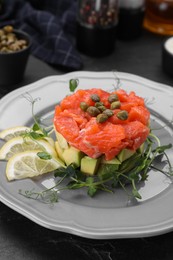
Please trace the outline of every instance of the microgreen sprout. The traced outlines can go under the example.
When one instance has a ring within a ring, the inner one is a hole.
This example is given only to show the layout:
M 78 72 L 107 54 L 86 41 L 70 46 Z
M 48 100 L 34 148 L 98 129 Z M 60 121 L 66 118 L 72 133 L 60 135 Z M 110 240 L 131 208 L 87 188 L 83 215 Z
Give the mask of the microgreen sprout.
M 79 80 L 77 79 L 70 79 L 69 82 L 69 88 L 71 92 L 74 92 L 78 86 L 79 82 Z
M 39 97 L 34 99 L 30 94 L 31 93 L 26 92 L 26 93 L 22 95 L 31 105 L 31 110 L 32 116 L 34 123 L 32 127 L 31 131 L 29 131 L 22 136 L 26 137 L 28 137 L 27 136 L 34 140 L 41 139 L 50 135 L 52 132 L 53 127 L 52 126 L 46 127 L 48 128 L 43 128 L 40 123 L 39 120 L 39 118 L 35 116 L 34 107 L 35 109 L 35 103 L 41 100 Z M 47 130 L 48 129 L 50 130 Z
M 116 71 L 113 71 L 113 74 L 115 78 L 115 86 L 113 83 L 114 90 L 116 90 L 120 89 L 121 85 L 121 81 L 119 77 L 116 75 Z

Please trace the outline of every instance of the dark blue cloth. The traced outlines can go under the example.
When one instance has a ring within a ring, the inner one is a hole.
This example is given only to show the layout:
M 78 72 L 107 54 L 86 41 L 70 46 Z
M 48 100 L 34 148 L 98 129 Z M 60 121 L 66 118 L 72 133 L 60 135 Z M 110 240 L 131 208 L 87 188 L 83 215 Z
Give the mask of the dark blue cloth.
M 0 15 L 0 27 L 9 24 L 13 25 L 16 28 L 21 29 L 26 32 L 31 36 L 32 42 L 32 48 L 31 50 L 32 54 L 46 62 L 55 65 L 60 65 L 69 69 L 76 70 L 80 69 L 82 67 L 82 63 L 81 58 L 78 52 L 75 48 L 75 40 L 76 18 L 76 0 L 9 0 L 5 0 L 2 11 Z

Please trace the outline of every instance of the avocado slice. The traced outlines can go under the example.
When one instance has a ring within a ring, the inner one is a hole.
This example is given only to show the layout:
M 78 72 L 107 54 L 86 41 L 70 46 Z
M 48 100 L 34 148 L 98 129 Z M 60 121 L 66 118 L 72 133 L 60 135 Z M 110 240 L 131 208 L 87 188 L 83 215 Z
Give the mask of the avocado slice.
M 61 148 L 66 149 L 69 147 L 68 143 L 64 137 L 63 138 L 63 134 L 62 136 L 59 132 L 55 131 L 57 140 Z
M 142 154 L 144 151 L 145 147 L 144 142 L 137 150 L 138 152 Z
M 79 150 L 71 146 L 69 148 L 65 149 L 64 150 L 62 153 L 62 157 L 63 157 L 66 164 L 67 165 L 69 165 L 73 163 L 74 164 L 78 167 L 80 166 L 82 157 L 83 157 L 83 153 Z
M 103 157 L 101 161 L 102 164 L 114 164 L 118 165 L 122 163 L 116 158 L 116 157 L 111 160 L 107 160 Z
M 60 146 L 58 141 L 55 141 L 55 148 L 58 156 L 64 163 L 64 157 L 62 155 L 64 151 L 63 147 L 62 149 L 61 147 L 62 146 Z
M 80 167 L 81 172 L 85 174 L 94 175 L 97 171 L 101 159 L 100 158 L 96 159 L 92 158 L 88 156 L 84 156 L 81 160 L 81 169 Z
M 128 149 L 123 149 L 117 156 L 118 160 L 121 162 L 125 161 L 126 160 L 132 156 L 136 151 Z

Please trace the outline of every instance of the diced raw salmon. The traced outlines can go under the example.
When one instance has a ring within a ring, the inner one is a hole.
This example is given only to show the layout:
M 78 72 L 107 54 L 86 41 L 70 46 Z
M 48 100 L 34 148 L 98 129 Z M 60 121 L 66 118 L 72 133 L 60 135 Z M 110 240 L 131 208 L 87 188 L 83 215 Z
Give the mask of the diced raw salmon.
M 134 150 L 138 149 L 142 143 L 144 143 L 149 133 L 149 128 L 148 126 L 150 117 L 150 113 L 145 106 L 144 99 L 138 96 L 133 92 L 128 93 L 124 90 L 120 89 L 110 93 L 100 89 L 92 88 L 94 89 L 82 90 L 78 90 L 73 94 L 64 98 L 60 104 L 55 108 L 54 121 L 55 130 L 62 134 L 70 145 L 80 150 L 92 158 L 97 158 L 103 154 L 107 160 L 110 160 L 116 156 L 122 149 L 127 148 Z M 95 117 L 90 115 L 80 108 L 80 103 L 85 102 L 90 106 L 94 106 L 95 104 L 91 97 L 92 94 L 96 94 L 100 97 L 100 101 L 103 102 L 106 108 L 110 108 L 110 104 L 108 98 L 113 93 L 117 93 L 121 105 L 119 109 L 113 109 L 114 114 L 107 120 L 103 123 L 98 123 Z M 119 119 L 116 114 L 122 110 L 126 110 L 128 113 L 128 118 L 125 120 Z

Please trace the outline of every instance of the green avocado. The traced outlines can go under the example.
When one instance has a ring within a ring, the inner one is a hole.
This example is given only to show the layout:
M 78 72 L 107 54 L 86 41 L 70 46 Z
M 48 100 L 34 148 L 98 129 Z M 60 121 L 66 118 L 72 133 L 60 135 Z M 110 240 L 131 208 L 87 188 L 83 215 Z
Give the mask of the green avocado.
M 136 151 L 128 149 L 123 149 L 117 156 L 118 160 L 121 162 L 125 161 L 126 160 L 132 156 Z
M 83 172 L 85 174 L 94 175 L 97 171 L 101 159 L 100 158 L 96 159 L 91 158 L 88 156 L 84 156 L 81 160 L 81 169 L 80 167 L 81 172 Z
M 67 165 L 69 165 L 73 163 L 74 164 L 78 167 L 81 165 L 81 160 L 83 156 L 83 153 L 79 150 L 71 146 L 72 147 L 70 147 L 66 149 L 64 149 L 64 151 L 62 153 L 62 157 L 63 157 L 66 164 Z
M 64 149 L 60 146 L 58 141 L 55 142 L 55 148 L 58 156 L 64 163 L 64 159 L 62 155 L 64 151 Z
M 107 160 L 103 157 L 101 161 L 102 164 L 114 164 L 118 165 L 122 163 L 116 158 L 116 157 L 111 160 Z
M 56 132 L 56 137 L 59 144 L 62 149 L 67 149 L 69 147 L 68 143 L 64 137 L 58 132 L 56 130 L 55 134 Z
M 144 152 L 145 148 L 144 142 L 138 149 L 137 151 L 141 154 Z

